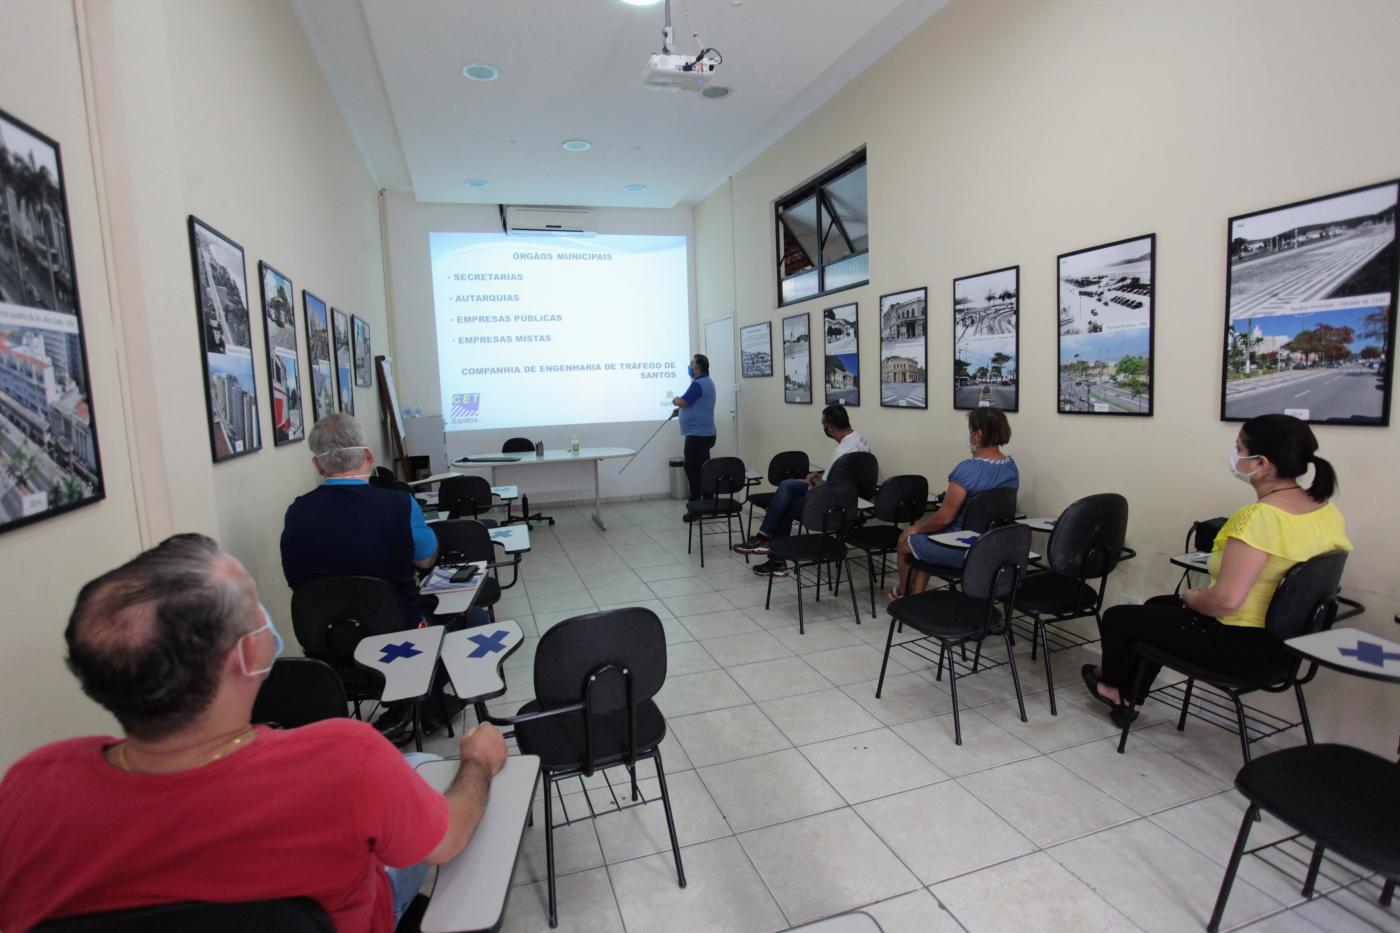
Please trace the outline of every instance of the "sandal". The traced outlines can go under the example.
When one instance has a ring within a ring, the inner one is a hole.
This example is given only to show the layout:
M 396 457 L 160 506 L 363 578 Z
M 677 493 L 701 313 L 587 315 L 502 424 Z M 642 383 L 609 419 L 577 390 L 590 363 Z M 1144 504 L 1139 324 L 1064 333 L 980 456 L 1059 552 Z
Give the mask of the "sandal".
M 900 593 L 897 587 L 890 589 L 886 595 L 887 602 L 891 603 L 903 597 L 904 594 Z

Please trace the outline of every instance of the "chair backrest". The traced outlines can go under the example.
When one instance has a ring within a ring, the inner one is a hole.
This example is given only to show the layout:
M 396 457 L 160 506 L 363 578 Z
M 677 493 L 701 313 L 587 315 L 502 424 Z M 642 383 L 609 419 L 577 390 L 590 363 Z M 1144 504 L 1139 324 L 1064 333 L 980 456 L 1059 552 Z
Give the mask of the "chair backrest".
M 1331 551 L 1294 565 L 1282 577 L 1269 604 L 1265 619 L 1265 628 L 1273 637 L 1283 640 L 1317 632 L 1331 627 L 1336 615 L 1336 601 L 1347 556 L 1346 551 Z
M 1057 520 L 1047 545 L 1047 558 L 1052 571 L 1064 577 L 1084 580 L 1104 577 L 1114 569 L 1119 561 L 1125 540 L 1128 517 L 1128 502 L 1123 496 L 1113 493 L 1102 493 L 1088 496 L 1074 502 L 1062 512 Z
M 819 485 L 811 489 L 804 499 L 802 511 L 802 523 L 809 533 L 831 535 L 841 538 L 854 524 L 859 512 L 857 491 L 853 483 L 844 480 Z
M 701 496 L 712 497 L 730 496 L 744 488 L 746 481 L 745 467 L 743 461 L 736 457 L 717 457 L 706 461 L 701 468 L 700 481 Z
M 1010 600 L 1014 597 L 1014 591 L 1024 574 L 1030 549 L 1031 529 L 1025 525 L 1014 523 L 993 528 L 980 535 L 972 544 L 963 567 L 961 588 L 966 595 L 972 598 Z
M 919 475 L 905 474 L 887 478 L 881 485 L 873 501 L 875 514 L 879 520 L 897 525 L 906 525 L 917 521 L 923 514 L 927 505 L 929 485 L 927 478 Z
M 450 519 L 464 516 L 473 517 L 490 510 L 493 500 L 489 481 L 482 477 L 462 475 L 445 479 L 439 486 L 439 509 L 448 511 Z
M 438 540 L 438 562 L 448 564 L 458 564 L 470 561 L 495 561 L 495 545 L 490 538 L 489 529 L 480 522 L 472 519 L 451 519 L 428 523 Z
M 535 444 L 529 438 L 521 437 L 514 437 L 506 440 L 503 444 L 501 449 L 501 453 L 506 454 L 528 452 L 534 452 L 535 448 Z
M 398 631 L 404 629 L 404 615 L 397 591 L 388 582 L 378 578 L 361 576 L 336 576 L 310 579 L 302 582 L 293 591 L 291 606 L 294 632 L 306 655 L 326 662 L 333 668 L 348 688 L 373 681 L 373 673 L 358 667 L 353 658 L 353 653 L 360 640 L 367 636 Z
M 1199 520 L 1193 523 L 1187 534 L 1187 549 L 1202 552 L 1208 552 L 1212 550 L 1216 538 L 1228 519 L 1222 516 Z
M 319 904 L 308 898 L 289 898 L 285 899 L 230 903 L 188 902 L 72 916 L 39 924 L 34 929 L 43 933 L 185 933 L 196 930 L 206 933 L 242 933 L 249 930 L 276 931 L 280 933 L 334 933 L 334 925 Z
M 839 457 L 825 474 L 828 482 L 846 481 L 854 485 L 859 497 L 871 499 L 877 494 L 879 468 L 878 461 L 874 454 L 868 451 L 855 451 Z
M 803 451 L 785 451 L 777 454 L 770 460 L 767 473 L 767 481 L 775 487 L 784 480 L 805 478 L 809 472 L 810 462 L 807 454 Z
M 346 717 L 348 713 L 345 689 L 334 669 L 322 661 L 304 657 L 285 657 L 276 660 L 268 676 L 261 686 L 252 709 L 251 721 L 283 728 L 295 728 L 326 719 Z
M 383 468 L 378 468 L 368 479 L 368 484 L 375 487 L 401 491 L 412 494 L 412 486 L 398 479 L 391 474 L 386 475 L 382 472 Z
M 1017 493 L 1014 487 L 1005 486 L 984 491 L 968 498 L 963 507 L 961 526 L 963 530 L 982 533 L 1004 524 L 1009 524 L 1015 520 Z
M 628 673 L 631 683 L 631 699 L 634 704 L 650 699 L 661 689 L 668 671 L 665 633 L 658 616 L 649 609 L 634 607 L 600 611 L 570 618 L 549 628 L 538 642 L 533 668 L 536 697 L 541 709 L 546 710 L 583 701 L 591 677 L 601 668 L 614 665 Z M 594 712 L 615 712 L 627 708 L 627 697 L 620 678 L 605 678 L 596 682 L 591 701 Z

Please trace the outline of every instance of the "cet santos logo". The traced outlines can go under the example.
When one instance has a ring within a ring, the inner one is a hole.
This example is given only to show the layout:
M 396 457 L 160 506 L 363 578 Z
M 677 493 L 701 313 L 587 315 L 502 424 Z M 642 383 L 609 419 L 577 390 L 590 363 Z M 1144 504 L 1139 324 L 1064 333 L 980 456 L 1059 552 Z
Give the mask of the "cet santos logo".
M 449 418 L 451 424 L 468 424 L 477 422 L 480 408 L 480 393 L 453 394 Z

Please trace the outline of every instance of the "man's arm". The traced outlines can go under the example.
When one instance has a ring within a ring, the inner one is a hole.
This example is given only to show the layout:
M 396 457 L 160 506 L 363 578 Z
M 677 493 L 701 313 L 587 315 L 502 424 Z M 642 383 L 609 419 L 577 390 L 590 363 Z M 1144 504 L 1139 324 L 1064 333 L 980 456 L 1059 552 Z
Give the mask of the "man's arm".
M 410 495 L 410 523 L 413 542 L 413 562 L 415 567 L 425 570 L 432 568 L 437 558 L 438 542 L 435 533 L 428 526 L 416 498 Z
M 484 812 L 489 794 L 491 780 L 504 764 L 508 752 L 502 734 L 491 724 L 480 724 L 463 735 L 460 746 L 461 762 L 459 770 L 451 785 L 444 794 L 450 809 L 450 820 L 447 834 L 425 858 L 428 863 L 441 865 L 456 857 L 468 844 Z
M 683 395 L 673 398 L 674 405 L 678 408 L 685 408 L 697 401 L 704 394 L 698 384 L 698 381 L 693 381 Z

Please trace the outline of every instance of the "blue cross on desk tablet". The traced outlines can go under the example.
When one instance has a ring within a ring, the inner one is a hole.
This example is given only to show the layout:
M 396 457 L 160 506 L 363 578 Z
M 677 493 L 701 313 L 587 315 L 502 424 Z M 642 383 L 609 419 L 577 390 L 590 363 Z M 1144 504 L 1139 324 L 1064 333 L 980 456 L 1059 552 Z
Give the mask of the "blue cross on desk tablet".
M 400 658 L 411 658 L 423 652 L 408 641 L 396 644 L 388 644 L 381 647 L 382 657 L 378 660 L 382 663 L 390 663 Z
M 472 635 L 467 638 L 477 646 L 467 657 L 471 658 L 479 658 L 505 650 L 504 641 L 510 633 L 504 630 L 498 630 L 489 635 Z
M 960 544 L 970 545 L 976 541 L 978 536 L 972 535 L 973 536 L 963 537 L 957 539 Z
M 1360 662 L 1373 665 L 1377 667 L 1383 667 L 1387 661 L 1400 661 L 1400 652 L 1387 652 L 1382 645 L 1362 640 L 1358 640 L 1355 648 L 1339 648 L 1339 653 L 1344 656 L 1354 658 Z

